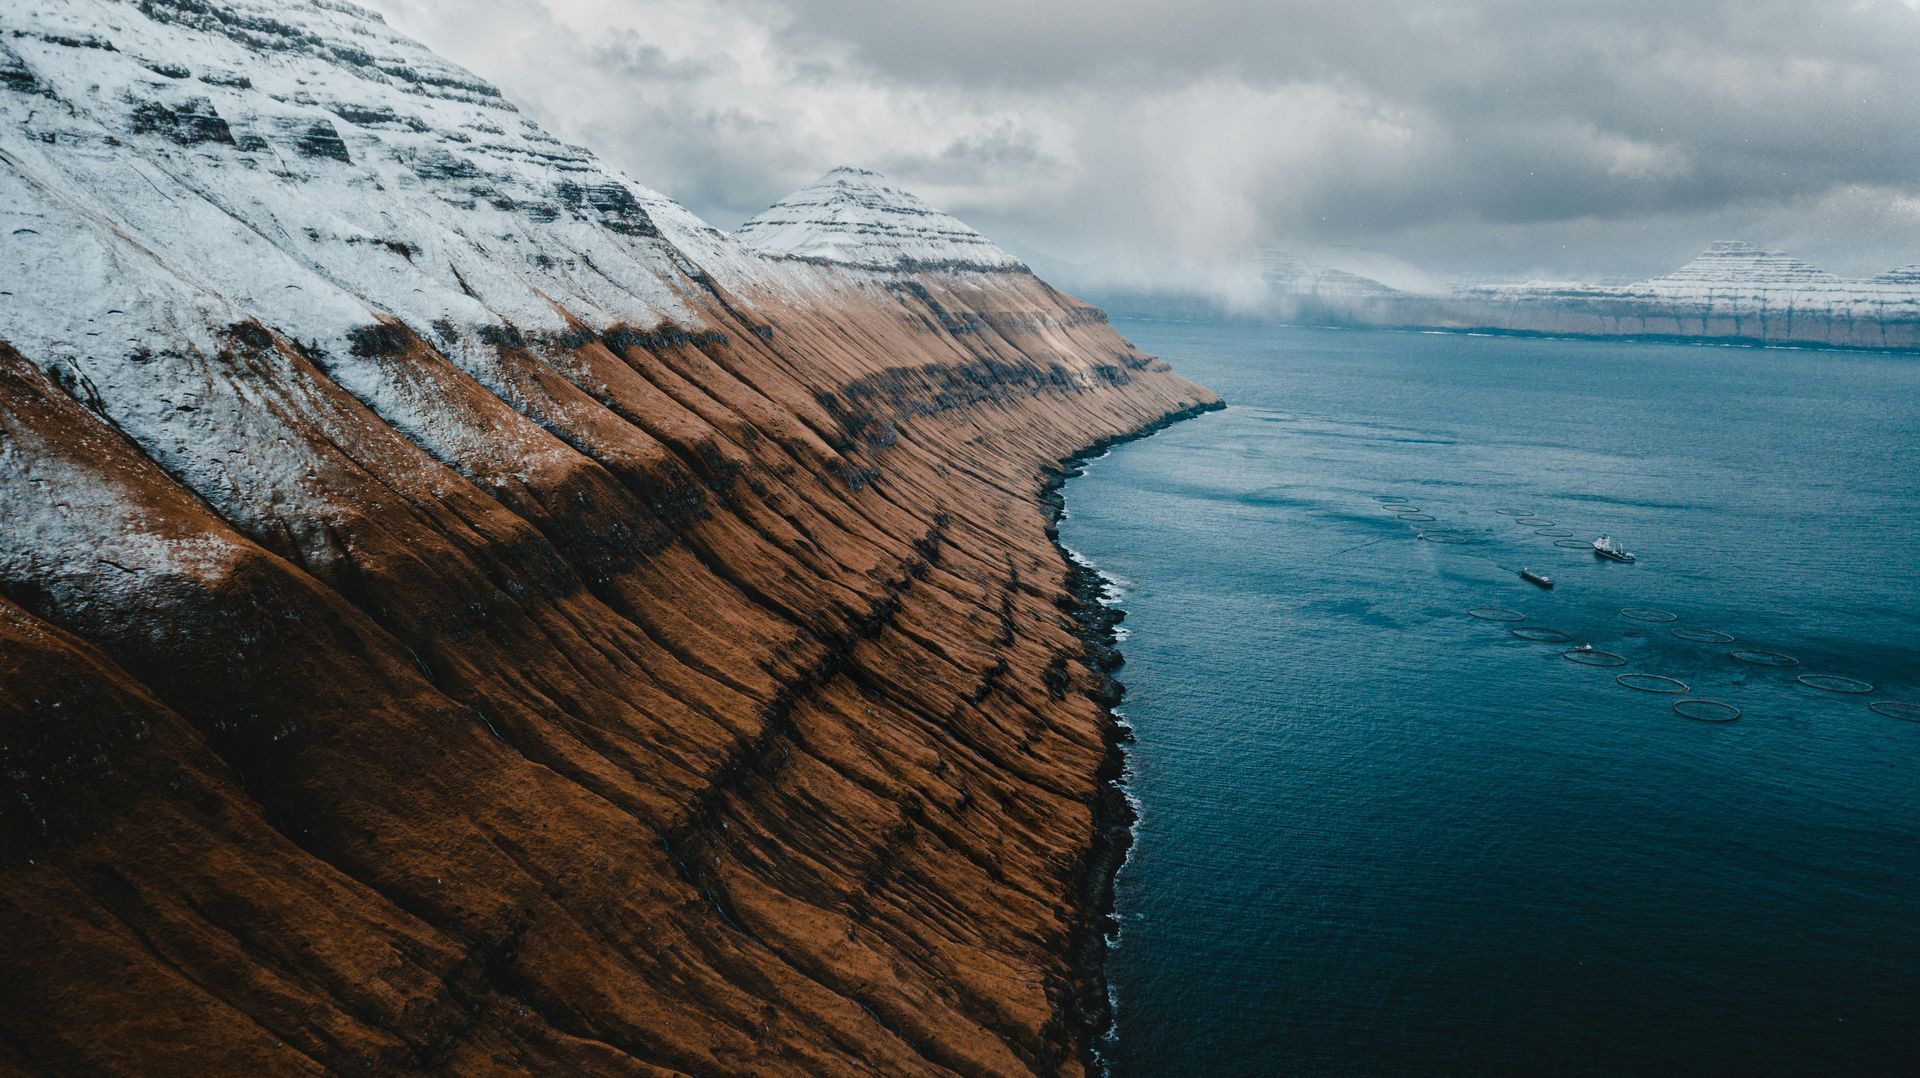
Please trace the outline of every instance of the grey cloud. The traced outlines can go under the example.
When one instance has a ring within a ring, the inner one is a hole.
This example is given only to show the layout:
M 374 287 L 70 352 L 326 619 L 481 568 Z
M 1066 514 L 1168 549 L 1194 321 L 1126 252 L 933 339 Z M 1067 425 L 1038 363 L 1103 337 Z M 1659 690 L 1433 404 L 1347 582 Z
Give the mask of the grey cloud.
M 621 28 L 611 32 L 607 40 L 593 46 L 590 60 L 616 73 L 638 80 L 667 80 L 690 81 L 713 77 L 733 66 L 720 60 L 700 59 L 674 59 L 658 46 L 646 42 L 636 30 Z
M 1059 167 L 1059 161 L 1043 148 L 1034 132 L 1003 121 L 986 129 L 957 137 L 933 154 L 905 153 L 890 154 L 875 162 L 875 167 L 904 182 L 925 178 L 944 183 L 987 182 L 1013 175 L 1028 178 L 1043 176 Z
M 1803 0 L 1623 0 L 1602 4 L 1541 4 L 1534 0 L 1189 2 L 977 0 L 965 5 L 875 4 L 861 0 L 378 0 L 399 25 L 495 81 L 536 116 L 727 227 L 835 163 L 864 163 L 890 171 L 1022 253 L 1186 258 L 1239 243 L 1355 244 L 1402 256 L 1438 271 L 1634 274 L 1663 268 L 1717 238 L 1784 244 L 1853 272 L 1920 260 L 1920 84 L 1908 71 L 1920 49 L 1920 13 L 1911 2 L 1808 3 Z

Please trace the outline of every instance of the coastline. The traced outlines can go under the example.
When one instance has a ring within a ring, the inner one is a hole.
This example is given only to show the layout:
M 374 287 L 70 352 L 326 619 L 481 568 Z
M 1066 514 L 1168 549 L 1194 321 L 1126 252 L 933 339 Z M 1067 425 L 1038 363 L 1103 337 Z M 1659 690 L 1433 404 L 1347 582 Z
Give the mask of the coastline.
M 1093 809 L 1094 837 L 1074 875 L 1078 912 L 1069 936 L 1069 960 L 1076 990 L 1069 1015 L 1083 1068 L 1090 1074 L 1106 1074 L 1107 1068 L 1096 1047 L 1112 1030 L 1115 1017 L 1106 974 L 1106 958 L 1117 923 L 1114 908 L 1117 873 L 1124 866 L 1132 846 L 1138 815 L 1118 781 L 1124 772 L 1131 730 L 1115 710 L 1124 695 L 1124 685 L 1111 675 L 1125 662 L 1119 651 L 1118 629 L 1126 613 L 1101 601 L 1108 581 L 1096 568 L 1077 559 L 1060 541 L 1059 525 L 1065 513 L 1064 484 L 1085 473 L 1085 466 L 1119 445 L 1146 438 L 1174 425 L 1226 407 L 1225 402 L 1213 401 L 1178 410 L 1129 433 L 1097 440 L 1045 469 L 1039 499 L 1048 511 L 1046 533 L 1065 567 L 1065 583 L 1072 600 L 1071 616 L 1084 649 L 1083 660 L 1094 677 L 1086 692 L 1101 707 L 1105 752 L 1096 775 L 1099 785 Z

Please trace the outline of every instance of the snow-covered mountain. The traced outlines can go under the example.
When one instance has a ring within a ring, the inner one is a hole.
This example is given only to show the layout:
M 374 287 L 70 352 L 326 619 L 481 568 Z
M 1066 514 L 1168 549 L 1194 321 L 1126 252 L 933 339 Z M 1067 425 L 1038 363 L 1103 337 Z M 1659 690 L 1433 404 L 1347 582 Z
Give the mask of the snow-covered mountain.
M 1684 304 L 1728 304 L 1756 310 L 1770 306 L 1830 309 L 1920 302 L 1911 272 L 1894 271 L 1869 278 L 1848 278 L 1835 275 L 1790 255 L 1745 242 L 1724 241 L 1711 244 L 1704 252 L 1673 272 L 1622 285 L 1531 283 L 1512 285 L 1483 285 L 1461 291 L 1485 290 L 1530 293 L 1574 293 L 1585 296 L 1615 296 L 1627 299 L 1655 299 Z
M 1127 828 L 1105 782 L 1117 758 L 1108 662 L 1062 613 L 1083 612 L 1039 499 L 1048 469 L 1083 447 L 1218 402 L 1115 334 L 1102 313 L 1023 272 L 987 241 L 870 175 L 804 196 L 763 254 L 540 128 L 491 87 L 341 0 L 9 0 L 0 6 L 0 932 L 0 1070 L 69 1073 L 1057 1073 L 1089 1068 L 1107 1004 L 1099 969 L 1104 871 Z
M 1493 328 L 1582 333 L 1722 338 L 1770 343 L 1803 343 L 1903 349 L 1920 348 L 1920 274 L 1899 270 L 1869 278 L 1847 278 L 1827 272 L 1790 255 L 1745 242 L 1716 242 L 1687 264 L 1670 273 L 1623 285 L 1544 283 L 1481 285 L 1458 290 L 1459 318 L 1468 324 Z
M 1691 298 L 1732 289 L 1751 295 L 1787 291 L 1834 291 L 1847 283 L 1843 279 L 1787 254 L 1740 241 L 1721 241 L 1712 244 L 1702 253 L 1677 270 L 1646 280 L 1642 286 L 1660 295 Z
M 1076 267 L 1058 270 L 1083 277 L 1071 282 L 1117 312 L 1153 317 L 1270 319 L 1275 321 L 1415 328 L 1474 329 L 1573 335 L 1699 338 L 1756 343 L 1821 344 L 1861 348 L 1920 349 L 1920 266 L 1862 278 L 1837 276 L 1787 254 L 1742 242 L 1719 242 L 1674 272 L 1628 283 L 1475 280 L 1441 284 L 1408 267 L 1397 273 L 1411 288 L 1394 288 L 1362 273 L 1338 269 L 1317 258 L 1282 249 L 1221 254 L 1211 274 L 1188 268 L 1128 277 Z
M 467 345 L 481 327 L 512 324 L 524 331 L 563 331 L 573 318 L 640 325 L 689 315 L 677 292 L 676 248 L 711 272 L 740 267 L 746 253 L 670 200 L 610 170 L 587 150 L 550 137 L 489 85 L 386 28 L 378 15 L 335 1 L 153 0 L 136 6 L 111 0 L 22 0 L 0 17 L 8 33 L 0 63 L 13 92 L 1 95 L 0 225 L 9 236 L 7 276 L 16 285 L 0 310 L 19 346 L 72 351 L 84 341 L 153 346 L 157 334 L 212 345 L 216 330 L 250 315 L 331 345 L 382 313 L 422 327 L 446 321 Z
M 954 217 L 927 206 L 917 196 L 869 170 L 844 166 L 833 169 L 813 184 L 785 198 L 742 225 L 735 233 L 748 247 L 770 257 L 834 263 L 877 269 L 908 270 L 934 268 L 1017 271 L 1027 270 L 1021 262 Z

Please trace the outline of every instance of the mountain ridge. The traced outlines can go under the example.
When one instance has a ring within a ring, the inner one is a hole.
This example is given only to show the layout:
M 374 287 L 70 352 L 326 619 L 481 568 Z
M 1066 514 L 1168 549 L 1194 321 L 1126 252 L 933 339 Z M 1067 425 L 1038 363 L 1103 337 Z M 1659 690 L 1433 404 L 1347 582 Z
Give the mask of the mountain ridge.
M 1335 269 L 1290 252 L 1268 251 L 1248 263 L 1254 269 L 1223 299 L 1201 290 L 1147 285 L 1104 286 L 1094 279 L 1074 283 L 1124 313 L 1181 317 L 1231 317 L 1394 328 L 1474 330 L 1577 336 L 1715 340 L 1734 343 L 1820 345 L 1848 348 L 1920 350 L 1920 272 L 1911 267 L 1860 279 L 1836 275 L 1788 254 L 1743 241 L 1719 241 L 1673 271 L 1627 283 L 1477 281 L 1424 290 L 1398 290 L 1363 275 Z
M 1084 447 L 1218 402 L 1115 334 L 1102 313 L 1024 273 L 885 269 L 768 258 L 531 124 L 485 83 L 335 0 L 32 0 L 0 12 L 0 225 L 0 759 L 9 778 L 0 831 L 0 1066 L 31 1071 L 397 1071 L 1078 1073 L 1091 1065 L 1099 971 L 1072 959 L 1105 925 L 1088 892 L 1118 691 L 1068 616 L 1078 608 L 1038 497 L 1054 464 Z

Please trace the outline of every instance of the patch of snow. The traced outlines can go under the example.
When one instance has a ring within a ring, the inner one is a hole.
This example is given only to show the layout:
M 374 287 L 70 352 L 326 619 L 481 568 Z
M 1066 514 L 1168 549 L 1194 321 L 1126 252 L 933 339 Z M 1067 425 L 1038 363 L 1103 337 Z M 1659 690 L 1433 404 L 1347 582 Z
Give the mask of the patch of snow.
M 118 344 L 205 343 L 208 331 L 247 317 L 344 355 L 349 331 L 387 315 L 428 336 L 442 319 L 470 333 L 508 324 L 533 333 L 565 330 L 558 308 L 598 326 L 695 321 L 684 300 L 701 259 L 724 261 L 740 277 L 752 256 L 663 197 L 608 169 L 587 151 L 556 140 L 522 117 L 491 86 L 388 30 L 377 15 L 334 0 L 213 0 L 209 5 L 137 5 L 117 0 L 23 0 L 0 12 L 10 51 L 0 85 L 0 205 L 7 208 L 8 257 L 0 265 L 0 290 L 14 292 L 0 330 L 30 355 L 73 343 L 79 323 Z M 174 291 L 177 285 L 195 293 L 208 326 L 184 326 L 116 298 L 115 291 Z M 85 291 L 56 263 L 75 245 L 110 249 L 112 289 Z

